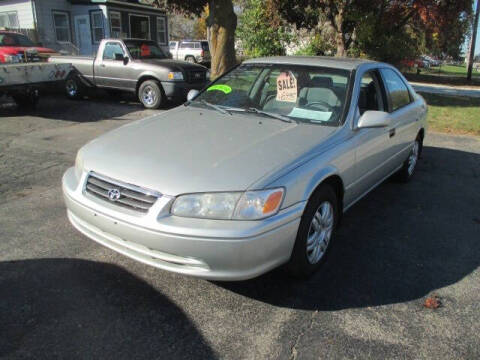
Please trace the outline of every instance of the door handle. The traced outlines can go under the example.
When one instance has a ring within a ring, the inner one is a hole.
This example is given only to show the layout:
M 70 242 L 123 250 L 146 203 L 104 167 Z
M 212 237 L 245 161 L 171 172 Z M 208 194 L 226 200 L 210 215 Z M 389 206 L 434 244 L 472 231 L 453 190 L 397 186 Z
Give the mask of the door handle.
M 391 139 L 394 135 L 395 136 L 396 131 L 395 128 L 393 128 L 389 130 L 389 136 Z
M 104 64 L 100 64 L 100 67 L 106 67 L 106 65 Z

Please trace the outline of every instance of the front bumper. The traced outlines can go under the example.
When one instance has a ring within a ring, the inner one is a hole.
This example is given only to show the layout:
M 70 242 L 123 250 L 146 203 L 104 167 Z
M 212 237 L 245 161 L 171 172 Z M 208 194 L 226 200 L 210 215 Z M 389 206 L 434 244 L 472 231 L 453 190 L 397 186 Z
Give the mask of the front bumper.
M 167 81 L 161 83 L 164 91 L 167 98 L 172 101 L 182 101 L 182 102 L 186 101 L 187 95 L 189 91 L 193 89 L 198 90 L 203 89 L 206 85 L 208 81 L 196 83 L 189 83 L 182 81 L 176 82 L 170 81 L 172 82 L 165 82 Z
M 83 186 L 86 174 L 78 182 L 74 169 L 70 168 L 65 174 L 62 182 L 68 217 L 74 227 L 88 237 L 120 253 L 143 263 L 162 269 L 182 274 L 214 280 L 243 280 L 258 276 L 288 261 L 292 251 L 301 217 L 305 204 L 301 203 L 283 210 L 273 217 L 259 221 L 237 221 L 182 218 L 170 215 L 158 216 L 158 212 L 163 213 L 159 206 L 170 206 L 171 202 L 164 201 L 160 198 L 147 214 L 136 214 L 129 210 L 118 208 L 106 201 L 95 198 L 84 193 Z

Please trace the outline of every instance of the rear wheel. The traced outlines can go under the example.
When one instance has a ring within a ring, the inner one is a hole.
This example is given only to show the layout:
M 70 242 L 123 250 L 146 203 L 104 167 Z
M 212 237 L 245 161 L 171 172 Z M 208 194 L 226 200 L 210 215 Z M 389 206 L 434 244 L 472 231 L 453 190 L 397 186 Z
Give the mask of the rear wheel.
M 156 109 L 160 107 L 163 103 L 165 97 L 163 93 L 163 90 L 159 82 L 155 80 L 146 80 L 140 85 L 138 93 L 139 100 L 143 104 L 145 108 L 152 109 Z
M 423 144 L 422 140 L 420 135 L 418 135 L 414 142 L 414 143 L 408 157 L 405 161 L 402 167 L 398 173 L 398 178 L 403 182 L 408 182 L 413 176 L 422 150 Z
M 311 197 L 303 214 L 299 227 L 296 240 L 288 266 L 289 271 L 295 276 L 302 277 L 307 277 L 314 273 L 325 261 L 329 252 L 334 235 L 336 226 L 338 222 L 338 200 L 334 189 L 329 185 L 325 184 L 320 186 Z
M 80 99 L 82 96 L 84 91 L 84 87 L 77 75 L 73 74 L 72 74 L 67 77 L 67 78 L 65 82 L 65 93 L 68 99 Z
M 40 97 L 40 94 L 38 89 L 28 89 L 26 92 L 13 94 L 12 97 L 20 110 L 24 110 L 35 109 Z
M 194 57 L 192 56 L 188 56 L 185 58 L 185 62 L 186 61 L 190 63 L 196 63 L 196 61 Z

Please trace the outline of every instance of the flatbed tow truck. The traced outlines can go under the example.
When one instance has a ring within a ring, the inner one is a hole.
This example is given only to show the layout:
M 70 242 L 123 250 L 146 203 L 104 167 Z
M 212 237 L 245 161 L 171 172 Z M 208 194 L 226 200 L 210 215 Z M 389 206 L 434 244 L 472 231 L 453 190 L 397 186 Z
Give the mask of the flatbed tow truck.
M 11 96 L 20 108 L 34 108 L 39 100 L 41 91 L 50 86 L 55 86 L 55 83 L 64 81 L 72 68 L 71 64 L 57 64 L 42 62 L 34 62 L 30 63 L 26 63 L 0 64 L 0 96 L 5 95 Z

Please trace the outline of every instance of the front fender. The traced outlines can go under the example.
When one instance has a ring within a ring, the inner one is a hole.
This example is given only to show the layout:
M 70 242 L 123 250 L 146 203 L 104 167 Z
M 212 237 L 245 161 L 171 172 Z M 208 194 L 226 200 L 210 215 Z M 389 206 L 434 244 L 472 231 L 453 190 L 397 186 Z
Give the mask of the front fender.
M 332 176 L 339 176 L 339 172 L 337 168 L 332 165 L 328 165 L 315 173 L 306 186 L 303 197 L 305 200 L 309 199 L 318 186 L 324 181 L 328 178 Z
M 141 81 L 142 78 L 153 78 L 159 81 L 167 81 L 168 79 L 168 71 L 165 72 L 161 71 L 160 72 L 156 71 L 147 70 L 142 72 L 141 72 L 137 78 L 137 82 Z

